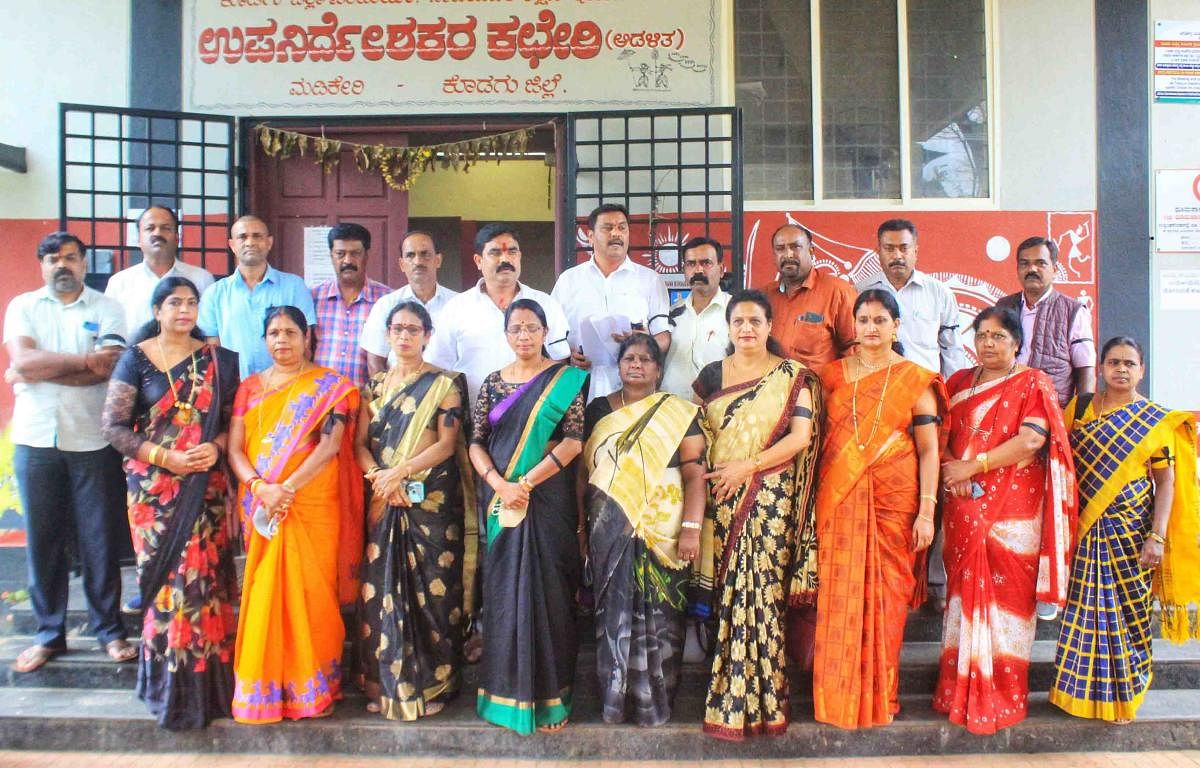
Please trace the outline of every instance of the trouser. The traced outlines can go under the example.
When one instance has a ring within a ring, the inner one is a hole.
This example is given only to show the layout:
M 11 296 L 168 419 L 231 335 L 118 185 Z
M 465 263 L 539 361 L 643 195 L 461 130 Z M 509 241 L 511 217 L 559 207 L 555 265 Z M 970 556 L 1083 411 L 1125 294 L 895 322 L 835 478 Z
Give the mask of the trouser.
M 128 539 L 128 528 L 123 524 L 124 490 L 119 455 L 111 448 L 76 452 L 19 445 L 14 446 L 13 464 L 26 521 L 29 595 L 37 626 L 36 643 L 53 648 L 65 648 L 65 625 L 68 596 L 69 560 L 66 547 L 70 536 L 75 534 L 92 630 L 101 645 L 126 637 L 120 614 L 120 573 L 118 561 L 122 535 Z

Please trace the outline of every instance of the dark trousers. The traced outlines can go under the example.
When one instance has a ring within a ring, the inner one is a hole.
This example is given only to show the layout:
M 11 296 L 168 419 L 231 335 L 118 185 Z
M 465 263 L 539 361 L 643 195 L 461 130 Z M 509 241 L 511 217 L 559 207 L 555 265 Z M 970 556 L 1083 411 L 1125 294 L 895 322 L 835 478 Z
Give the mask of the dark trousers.
M 75 534 L 92 629 L 101 645 L 126 636 L 120 616 L 120 572 L 117 558 L 122 545 L 120 529 L 114 522 L 124 519 L 124 490 L 118 453 L 108 447 L 95 451 L 70 452 L 52 448 L 39 448 L 16 444 L 13 461 L 26 523 L 28 572 L 30 600 L 38 626 L 35 642 L 46 647 L 64 648 L 69 573 L 68 540 Z

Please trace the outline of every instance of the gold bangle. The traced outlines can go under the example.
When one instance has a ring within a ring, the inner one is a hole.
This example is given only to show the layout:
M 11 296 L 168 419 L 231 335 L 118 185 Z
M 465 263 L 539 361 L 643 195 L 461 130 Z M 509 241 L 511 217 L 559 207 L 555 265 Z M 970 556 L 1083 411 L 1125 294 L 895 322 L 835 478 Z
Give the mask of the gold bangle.
M 1161 535 L 1154 531 L 1150 531 L 1146 537 L 1161 544 L 1165 544 L 1165 537 Z
M 262 478 L 258 476 L 254 476 L 247 484 L 248 488 L 252 495 L 257 495 L 257 484 L 265 482 Z
M 518 480 L 518 484 L 527 492 L 532 492 L 535 487 L 533 483 L 528 479 L 526 475 L 522 475 Z
M 926 499 L 931 501 L 936 504 L 938 500 L 936 496 L 932 494 L 920 494 L 920 499 Z
M 931 515 L 926 515 L 918 514 L 918 519 L 923 520 L 929 522 L 934 522 L 934 517 Z
M 762 460 L 761 455 L 756 455 L 753 460 L 753 465 L 756 470 L 761 470 L 762 464 Z
M 983 451 L 976 455 L 976 460 L 979 461 L 982 466 L 982 473 L 986 473 L 990 471 L 989 470 L 988 455 L 986 451 Z
M 290 493 L 294 495 L 296 493 L 296 489 L 292 486 L 288 480 L 284 480 L 284 481 L 280 483 L 281 487 Z
M 157 464 L 157 460 L 156 455 L 160 450 L 160 446 L 155 444 L 151 444 L 148 450 L 147 458 L 147 462 L 151 464 Z

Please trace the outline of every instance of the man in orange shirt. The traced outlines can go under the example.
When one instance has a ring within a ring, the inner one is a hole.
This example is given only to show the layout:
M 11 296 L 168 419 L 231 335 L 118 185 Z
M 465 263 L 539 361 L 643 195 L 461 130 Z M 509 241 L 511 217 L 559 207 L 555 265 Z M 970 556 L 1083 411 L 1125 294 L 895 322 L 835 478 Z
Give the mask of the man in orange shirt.
M 786 224 L 777 229 L 771 238 L 780 278 L 763 289 L 773 309 L 773 334 L 789 356 L 814 370 L 844 355 L 855 339 L 853 307 L 857 294 L 851 283 L 813 268 L 811 232 L 800 225 Z

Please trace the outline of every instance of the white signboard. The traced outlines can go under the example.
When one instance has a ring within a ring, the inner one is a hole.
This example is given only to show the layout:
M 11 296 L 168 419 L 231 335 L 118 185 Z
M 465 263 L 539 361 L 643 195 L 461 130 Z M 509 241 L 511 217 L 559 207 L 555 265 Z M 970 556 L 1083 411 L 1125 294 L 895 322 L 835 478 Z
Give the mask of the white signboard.
M 1155 246 L 1157 252 L 1200 252 L 1200 169 L 1168 169 L 1156 171 L 1155 198 L 1156 223 Z
M 487 2 L 452 2 L 448 0 L 253 0 L 184 0 L 183 89 L 185 109 L 260 116 L 332 113 L 524 112 L 719 105 L 722 68 L 732 48 L 722 20 L 731 0 L 491 0 Z
M 335 277 L 328 241 L 328 234 L 331 228 L 327 226 L 312 226 L 303 228 L 304 238 L 304 280 L 308 286 L 312 287 Z
M 1154 48 L 1154 93 L 1156 102 L 1200 103 L 1200 21 L 1160 21 L 1155 21 Z
M 1165 269 L 1160 271 L 1159 282 L 1159 305 L 1161 309 L 1170 310 L 1200 310 L 1200 270 L 1192 269 Z

